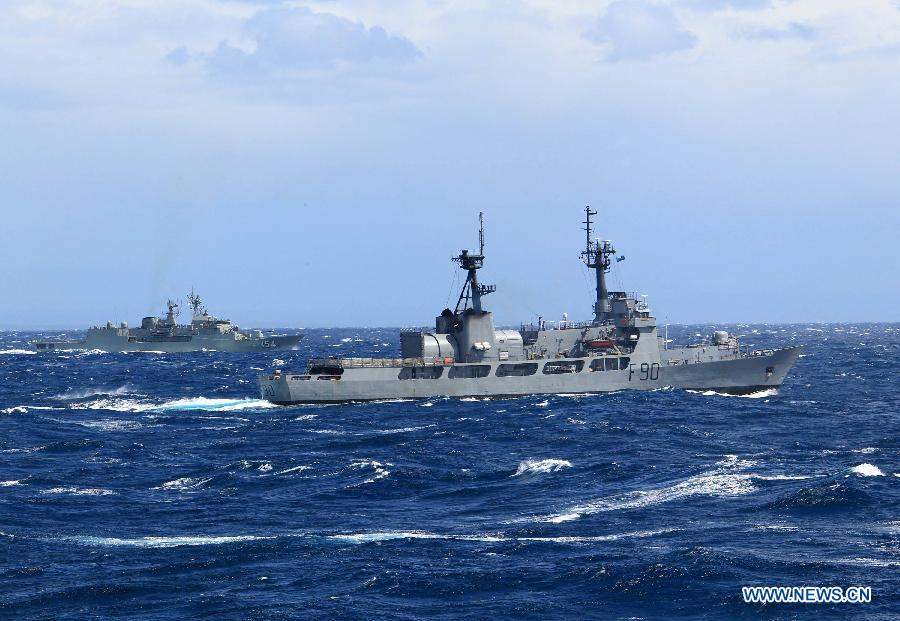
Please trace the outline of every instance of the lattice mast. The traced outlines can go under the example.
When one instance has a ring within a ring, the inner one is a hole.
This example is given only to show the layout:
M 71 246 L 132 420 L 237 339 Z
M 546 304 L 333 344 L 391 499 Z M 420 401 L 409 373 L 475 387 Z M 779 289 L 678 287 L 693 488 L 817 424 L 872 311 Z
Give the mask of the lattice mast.
M 608 318 L 611 312 L 611 307 L 606 282 L 606 275 L 610 270 L 612 258 L 616 253 L 611 241 L 605 240 L 592 240 L 592 216 L 597 215 L 597 211 L 591 210 L 590 206 L 585 206 L 586 219 L 583 223 L 586 234 L 586 248 L 580 255 L 587 267 L 595 271 L 596 281 L 596 301 L 594 306 L 595 322 L 603 322 Z
M 464 311 L 470 307 L 477 312 L 482 312 L 481 297 L 495 291 L 497 286 L 478 283 L 477 271 L 483 267 L 484 259 L 484 225 L 483 212 L 479 212 L 479 254 L 472 254 L 467 250 L 462 250 L 458 256 L 452 258 L 452 261 L 459 263 L 461 268 L 467 272 L 467 278 L 459 297 L 455 310 L 456 314 Z

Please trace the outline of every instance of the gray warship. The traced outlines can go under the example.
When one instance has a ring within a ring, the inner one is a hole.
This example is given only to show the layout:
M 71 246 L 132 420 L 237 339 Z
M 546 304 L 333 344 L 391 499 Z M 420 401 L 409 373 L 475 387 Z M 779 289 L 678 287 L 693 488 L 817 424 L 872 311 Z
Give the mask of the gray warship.
M 612 242 L 592 239 L 592 218 L 598 212 L 585 208 L 586 246 L 580 257 L 596 276 L 596 297 L 593 320 L 582 322 L 547 322 L 539 318 L 537 324 L 523 325 L 519 330 L 495 329 L 492 312 L 483 309 L 483 297 L 496 291 L 496 286 L 479 283 L 478 272 L 485 262 L 483 218 L 480 226 L 478 254 L 465 250 L 452 259 L 468 274 L 454 310 L 446 309 L 436 318 L 435 329 L 405 329 L 400 332 L 401 358 L 330 358 L 309 360 L 305 372 L 278 371 L 257 376 L 262 398 L 277 404 L 336 402 L 438 397 L 505 397 L 535 394 L 575 394 L 670 388 L 738 394 L 748 394 L 779 387 L 803 350 L 800 346 L 751 351 L 740 345 L 736 336 L 718 330 L 702 343 L 670 348 L 668 340 L 657 333 L 657 323 L 645 301 L 630 293 L 607 290 L 606 276 L 616 255 Z
M 221 319 L 209 314 L 203 305 L 200 297 L 193 292 L 187 297 L 193 314 L 190 325 L 178 325 L 179 304 L 171 300 L 167 301 L 167 313 L 165 317 L 144 317 L 139 328 L 129 328 L 126 322 L 116 325 L 108 321 L 105 326 L 95 326 L 88 329 L 84 340 L 36 341 L 32 344 L 39 351 L 64 350 L 99 350 L 107 352 L 131 352 L 150 351 L 173 352 L 215 351 L 228 352 L 254 352 L 291 349 L 301 341 L 303 335 L 267 335 L 260 331 L 242 331 L 227 319 Z

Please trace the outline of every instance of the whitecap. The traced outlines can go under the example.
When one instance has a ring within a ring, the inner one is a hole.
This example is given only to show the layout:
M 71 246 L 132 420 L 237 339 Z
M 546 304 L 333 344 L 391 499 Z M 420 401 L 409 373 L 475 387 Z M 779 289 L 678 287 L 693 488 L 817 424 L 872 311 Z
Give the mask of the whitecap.
M 572 467 L 572 463 L 566 460 L 558 459 L 544 459 L 542 460 L 528 460 L 520 462 L 516 472 L 512 475 L 513 477 L 528 474 L 545 473 L 556 472 L 564 468 L 568 468 Z
M 154 407 L 151 409 L 180 411 L 191 410 L 224 411 L 238 411 L 248 409 L 264 409 L 278 407 L 266 400 L 249 398 L 237 399 L 195 397 L 173 400 Z
M 109 489 L 99 488 L 83 488 L 72 486 L 66 487 L 59 487 L 41 490 L 42 494 L 78 495 L 99 496 L 113 495 L 117 493 Z
M 544 516 L 536 519 L 541 522 L 558 523 L 574 520 L 586 515 L 602 512 L 637 509 L 697 496 L 727 497 L 744 495 L 756 491 L 750 474 L 725 473 L 721 469 L 694 476 L 666 487 L 638 490 L 610 497 L 602 498 L 580 505 L 572 507 L 559 514 Z
M 197 546 L 216 545 L 273 539 L 273 537 L 248 535 L 216 536 L 192 535 L 194 536 L 149 536 L 129 539 L 113 537 L 76 537 L 66 538 L 66 540 L 86 545 L 97 546 L 155 548 L 167 548 L 183 546 Z
M 569 544 L 606 542 L 615 541 L 627 538 L 645 538 L 673 532 L 680 529 L 660 529 L 594 536 L 559 536 L 553 537 L 531 536 L 509 536 L 501 534 L 488 533 L 478 534 L 443 534 L 417 530 L 401 531 L 390 531 L 338 534 L 326 536 L 329 540 L 346 542 L 356 544 L 376 543 L 399 540 L 439 540 L 490 543 L 518 542 L 541 543 L 556 543 Z
M 302 415 L 293 419 L 293 420 L 298 421 L 303 421 L 312 420 L 318 417 L 318 415 L 314 414 L 309 414 L 305 415 Z
M 540 408 L 548 407 L 549 405 L 549 401 L 545 401 L 547 400 L 533 404 L 537 407 L 542 407 Z
M 209 478 L 203 478 L 184 477 L 166 482 L 157 487 L 151 488 L 154 489 L 181 491 L 186 491 L 195 490 L 200 488 L 213 479 Z
M 77 425 L 88 428 L 97 429 L 104 431 L 126 431 L 138 429 L 143 426 L 140 422 L 131 420 L 104 419 L 93 421 L 76 421 Z
M 154 405 L 145 401 L 130 399 L 98 399 L 92 401 L 68 404 L 68 408 L 72 410 L 105 410 L 123 412 L 142 412 L 154 409 Z
M 0 411 L 0 413 L 7 414 L 15 414 L 20 413 L 22 414 L 27 413 L 27 408 L 24 406 L 16 406 L 14 407 L 6 408 Z
M 852 450 L 851 452 L 862 454 L 870 454 L 874 453 L 878 451 L 878 449 L 873 447 L 864 447 L 866 448 L 856 449 Z
M 312 468 L 312 466 L 304 465 L 300 465 L 276 472 L 275 475 L 282 475 L 291 473 L 296 472 L 302 472 Z
M 7 487 L 18 486 L 22 485 L 22 480 L 7 480 L 5 481 L 0 481 L 0 487 Z
M 6 350 L 0 350 L 0 355 L 32 355 L 37 353 L 36 351 L 20 349 L 8 349 Z
M 874 477 L 884 476 L 884 473 L 877 467 L 868 463 L 863 463 L 850 469 L 849 471 L 861 476 Z
M 770 388 L 747 394 L 739 394 L 723 393 L 712 390 L 699 391 L 697 390 L 686 390 L 686 392 L 694 394 L 700 394 L 705 396 L 735 397 L 740 398 L 755 399 L 775 397 L 779 394 L 777 388 Z
M 257 470 L 264 473 L 273 471 L 273 467 L 270 463 L 266 462 L 258 466 Z
M 337 534 L 328 536 L 329 539 L 359 544 L 366 543 L 388 541 L 400 539 L 441 539 L 440 535 L 419 531 L 390 531 L 388 532 L 380 532 L 345 534 Z
M 382 434 L 409 433 L 435 427 L 435 424 L 429 424 L 429 425 L 410 427 L 398 428 L 382 430 L 378 430 L 377 433 Z
M 52 399 L 63 400 L 69 400 L 84 399 L 89 397 L 101 395 L 116 396 L 128 395 L 133 393 L 133 388 L 127 384 L 117 388 L 90 388 L 79 390 L 71 390 L 51 397 Z
M 391 473 L 386 467 L 394 465 L 390 463 L 383 463 L 373 460 L 368 461 L 360 460 L 361 461 L 352 462 L 349 467 L 353 469 L 364 469 L 371 468 L 374 472 L 374 478 L 366 480 L 365 483 L 370 483 L 380 479 L 386 478 Z

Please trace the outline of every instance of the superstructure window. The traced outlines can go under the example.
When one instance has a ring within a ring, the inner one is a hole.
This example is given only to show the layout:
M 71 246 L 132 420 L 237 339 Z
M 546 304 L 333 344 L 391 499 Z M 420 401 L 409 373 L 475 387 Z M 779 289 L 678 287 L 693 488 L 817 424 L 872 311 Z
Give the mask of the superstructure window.
M 542 371 L 545 374 L 568 374 L 581 372 L 585 362 L 581 360 L 575 361 L 553 361 L 545 363 Z
M 631 359 L 627 357 L 604 357 L 602 358 L 597 358 L 592 361 L 590 367 L 591 371 L 606 371 L 623 370 L 628 368 Z
M 442 376 L 444 369 L 443 367 L 428 366 L 426 367 L 406 367 L 402 368 L 397 378 L 403 380 L 414 379 L 437 379 Z
M 448 375 L 450 379 L 465 378 L 481 378 L 489 376 L 491 367 L 488 365 L 457 365 L 451 367 Z
M 519 363 L 517 364 L 500 364 L 497 369 L 496 374 L 497 377 L 530 376 L 537 372 L 538 363 Z

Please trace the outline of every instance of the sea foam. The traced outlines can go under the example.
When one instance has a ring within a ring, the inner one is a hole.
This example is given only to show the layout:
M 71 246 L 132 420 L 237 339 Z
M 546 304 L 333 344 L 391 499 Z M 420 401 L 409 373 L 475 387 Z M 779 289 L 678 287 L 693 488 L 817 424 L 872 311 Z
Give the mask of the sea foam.
M 870 477 L 877 477 L 884 476 L 884 473 L 877 467 L 868 463 L 863 463 L 850 469 L 851 472 L 861 476 Z
M 547 473 L 559 471 L 564 468 L 568 468 L 572 467 L 572 463 L 567 460 L 557 459 L 545 459 L 541 460 L 529 460 L 523 461 L 519 464 L 516 472 L 512 476 L 514 477 L 526 474 Z

